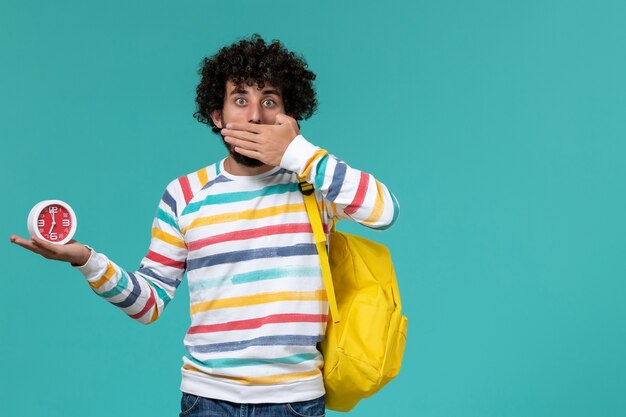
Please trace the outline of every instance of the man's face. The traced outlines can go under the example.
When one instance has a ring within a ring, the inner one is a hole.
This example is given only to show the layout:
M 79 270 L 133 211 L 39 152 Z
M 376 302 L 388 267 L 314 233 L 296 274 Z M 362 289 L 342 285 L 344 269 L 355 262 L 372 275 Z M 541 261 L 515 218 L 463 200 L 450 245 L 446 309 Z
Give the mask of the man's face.
M 229 80 L 226 84 L 223 110 L 219 111 L 215 111 L 211 113 L 212 120 L 218 128 L 224 128 L 228 122 L 247 122 L 261 124 L 275 124 L 277 113 L 285 113 L 281 91 L 271 85 L 266 83 L 261 90 L 256 83 L 250 86 L 245 83 L 237 85 Z M 232 145 L 224 142 L 230 154 L 236 162 L 249 167 L 257 167 L 263 164 L 259 161 L 240 154 L 234 151 Z

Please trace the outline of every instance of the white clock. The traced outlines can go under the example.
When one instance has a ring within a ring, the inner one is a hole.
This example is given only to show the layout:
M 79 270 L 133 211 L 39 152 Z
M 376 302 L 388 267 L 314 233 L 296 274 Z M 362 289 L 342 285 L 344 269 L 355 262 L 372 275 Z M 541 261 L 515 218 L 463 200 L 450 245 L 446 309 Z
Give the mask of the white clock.
M 64 244 L 70 241 L 75 233 L 77 225 L 77 219 L 73 209 L 69 204 L 59 200 L 45 200 L 36 204 L 31 210 L 28 216 L 27 224 L 28 230 L 31 236 L 35 236 L 48 242 L 56 244 Z

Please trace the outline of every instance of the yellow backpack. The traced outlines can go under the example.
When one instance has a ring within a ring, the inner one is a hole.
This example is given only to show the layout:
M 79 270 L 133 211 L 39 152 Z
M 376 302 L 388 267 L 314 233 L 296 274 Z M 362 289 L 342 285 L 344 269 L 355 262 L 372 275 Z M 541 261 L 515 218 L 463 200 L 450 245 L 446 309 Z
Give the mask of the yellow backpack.
M 321 220 L 312 185 L 301 180 L 300 184 L 317 245 L 332 320 L 329 320 L 325 339 L 319 345 L 324 358 L 324 381 L 326 392 L 326 408 L 338 411 L 349 411 L 363 398 L 371 396 L 397 375 L 400 369 L 406 341 L 408 319 L 402 315 L 399 291 L 394 269 L 389 252 L 385 246 L 361 237 L 332 230 L 330 234 L 330 256 L 326 251 L 326 237 L 322 228 Z

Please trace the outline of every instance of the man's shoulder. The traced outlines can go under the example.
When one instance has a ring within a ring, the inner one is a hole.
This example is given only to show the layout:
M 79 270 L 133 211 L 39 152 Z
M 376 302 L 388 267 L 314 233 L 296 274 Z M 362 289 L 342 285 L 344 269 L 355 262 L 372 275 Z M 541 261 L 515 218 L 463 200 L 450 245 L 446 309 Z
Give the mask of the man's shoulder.
M 217 178 L 220 174 L 220 162 L 216 162 L 212 164 L 180 176 L 174 179 L 167 185 L 167 189 L 173 196 L 177 196 L 184 200 L 187 204 L 192 199 L 194 195 L 204 188 Z

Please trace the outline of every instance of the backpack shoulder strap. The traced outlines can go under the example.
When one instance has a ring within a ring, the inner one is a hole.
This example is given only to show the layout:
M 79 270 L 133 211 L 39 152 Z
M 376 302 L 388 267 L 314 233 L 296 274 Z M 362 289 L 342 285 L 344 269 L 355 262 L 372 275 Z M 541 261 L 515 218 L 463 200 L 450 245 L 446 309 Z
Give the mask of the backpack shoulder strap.
M 334 289 L 329 261 L 326 246 L 326 236 L 323 230 L 321 219 L 314 192 L 313 186 L 297 174 L 299 185 L 303 195 L 305 204 L 313 232 L 320 261 L 323 278 L 332 319 L 335 324 L 339 324 L 341 320 L 338 310 Z

